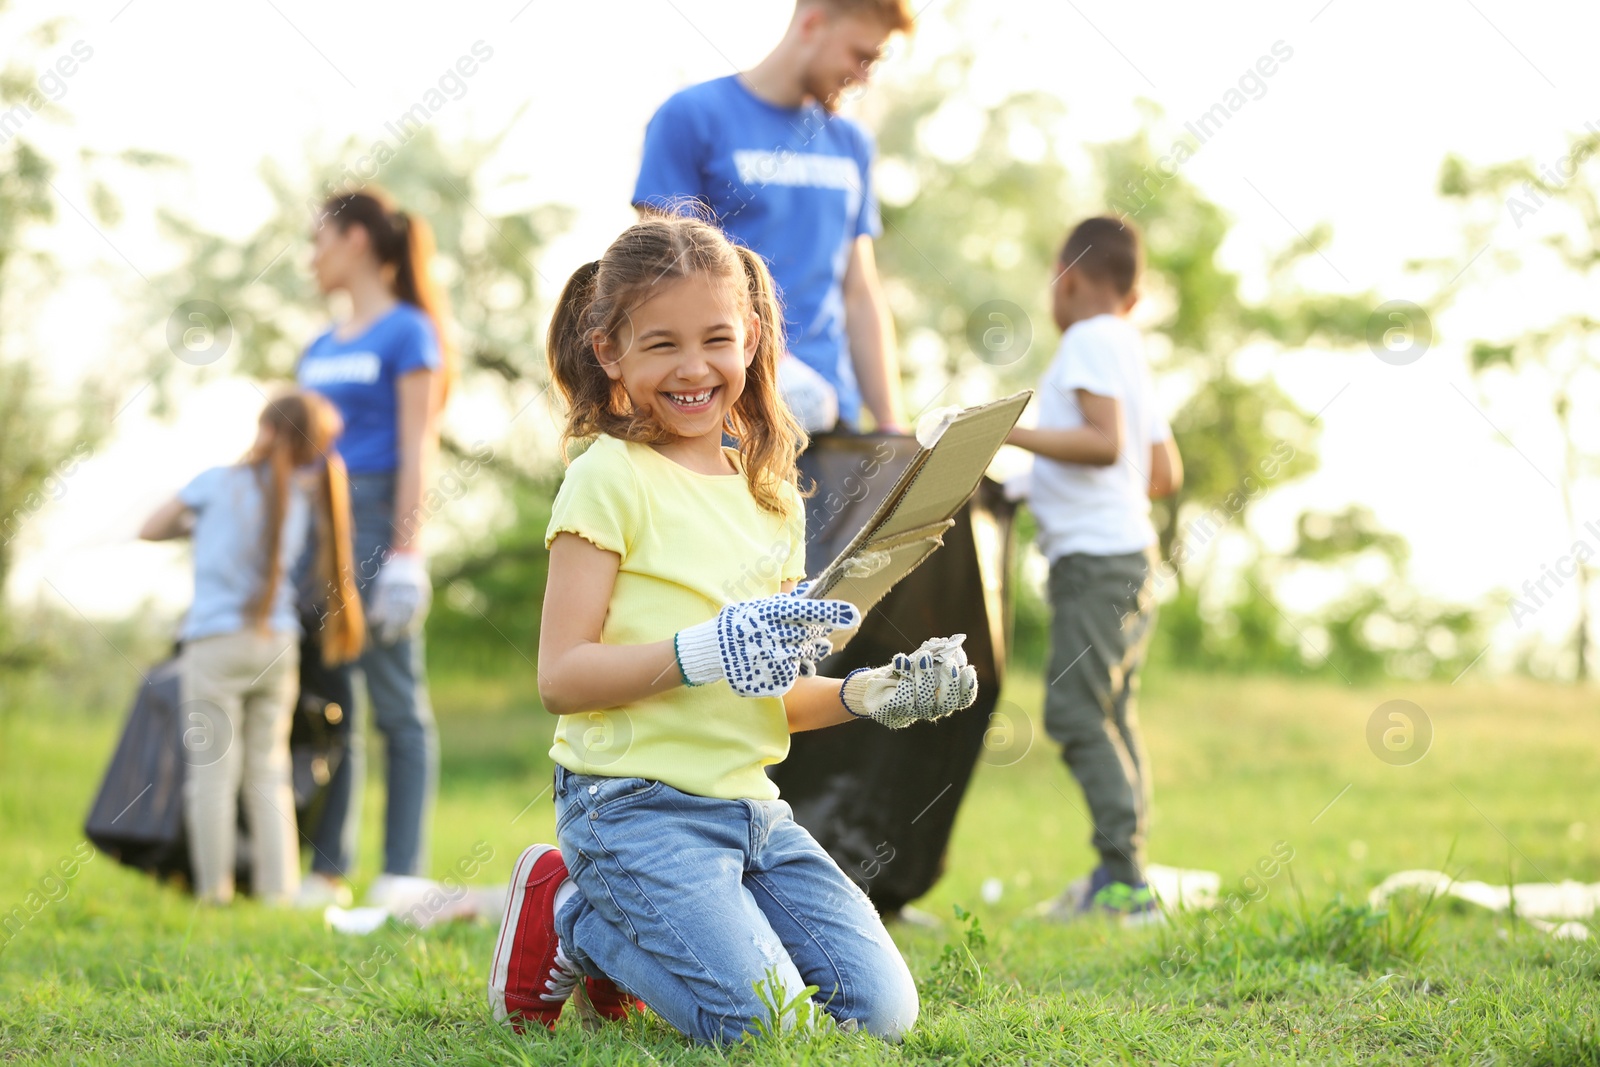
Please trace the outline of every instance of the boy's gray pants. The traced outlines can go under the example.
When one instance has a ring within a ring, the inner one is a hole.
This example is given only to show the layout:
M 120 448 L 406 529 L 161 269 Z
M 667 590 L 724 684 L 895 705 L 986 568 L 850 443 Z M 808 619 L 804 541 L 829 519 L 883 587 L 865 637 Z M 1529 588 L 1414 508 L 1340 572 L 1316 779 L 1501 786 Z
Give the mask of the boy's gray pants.
M 1136 709 L 1138 674 L 1155 620 L 1156 608 L 1150 584 L 1150 554 L 1140 552 L 1110 556 L 1068 554 L 1051 563 L 1048 594 L 1052 605 L 1051 654 L 1046 676 L 1045 727 L 1051 738 L 1062 746 L 1063 758 L 1084 792 L 1093 826 L 1092 843 L 1113 880 L 1135 884 L 1143 881 L 1144 851 L 1151 791 L 1147 758 L 1138 729 Z

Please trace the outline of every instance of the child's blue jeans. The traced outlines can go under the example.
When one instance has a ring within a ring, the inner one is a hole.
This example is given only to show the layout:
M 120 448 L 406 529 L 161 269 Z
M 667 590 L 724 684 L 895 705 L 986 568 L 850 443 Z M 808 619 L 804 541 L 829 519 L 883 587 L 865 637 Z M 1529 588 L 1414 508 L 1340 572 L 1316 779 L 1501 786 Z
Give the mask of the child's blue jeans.
M 850 881 L 780 800 L 721 800 L 686 794 L 656 780 L 579 775 L 556 767 L 557 840 L 578 891 L 555 918 L 565 953 L 592 977 L 609 977 L 690 1038 L 702 1042 L 737 1041 L 756 1019 L 769 1017 L 754 987 L 774 971 L 791 1001 L 807 984 L 820 987 L 813 999 L 838 1021 L 851 1020 L 866 1031 L 895 1042 L 914 1024 L 920 1005 L 910 972 L 866 895 Z

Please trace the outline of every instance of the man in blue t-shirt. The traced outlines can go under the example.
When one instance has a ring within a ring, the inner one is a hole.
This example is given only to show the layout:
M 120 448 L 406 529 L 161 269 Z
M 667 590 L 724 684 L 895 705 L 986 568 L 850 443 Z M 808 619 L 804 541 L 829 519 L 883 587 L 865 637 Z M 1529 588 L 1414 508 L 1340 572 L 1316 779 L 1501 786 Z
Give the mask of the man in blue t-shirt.
M 882 229 L 869 175 L 874 145 L 859 125 L 834 113 L 848 88 L 864 85 L 890 34 L 910 31 L 914 20 L 907 0 L 798 0 L 790 26 L 776 48 L 751 70 L 691 86 L 666 100 L 649 123 L 633 201 L 636 207 L 662 209 L 689 197 L 705 203 L 726 233 L 766 258 L 781 292 L 789 353 L 827 382 L 836 395 L 839 420 L 853 428 L 864 403 L 880 430 L 904 430 L 892 322 L 879 284 L 872 242 Z

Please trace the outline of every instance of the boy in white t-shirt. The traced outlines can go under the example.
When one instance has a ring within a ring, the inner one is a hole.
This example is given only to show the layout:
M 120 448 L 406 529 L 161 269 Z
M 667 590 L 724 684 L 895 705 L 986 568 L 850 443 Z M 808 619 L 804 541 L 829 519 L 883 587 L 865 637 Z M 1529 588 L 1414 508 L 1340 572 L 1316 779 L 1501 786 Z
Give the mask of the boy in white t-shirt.
M 1143 249 L 1133 223 L 1099 216 L 1080 223 L 1065 241 L 1052 290 L 1053 316 L 1064 337 L 1040 387 L 1038 427 L 1013 429 L 1008 441 L 1035 454 L 1029 500 L 1039 527 L 1039 543 L 1050 564 L 1051 655 L 1046 677 L 1045 724 L 1084 793 L 1094 827 L 1092 842 L 1102 860 L 1093 872 L 1038 909 L 1042 916 L 1063 919 L 1099 912 L 1134 922 L 1160 918 L 1142 869 L 1150 793 L 1148 767 L 1135 712 L 1138 672 L 1154 624 L 1155 605 L 1149 579 L 1156 534 L 1149 517 L 1149 499 L 1171 494 L 1182 484 L 1181 460 L 1153 396 L 1140 333 L 1126 318 L 1138 299 Z

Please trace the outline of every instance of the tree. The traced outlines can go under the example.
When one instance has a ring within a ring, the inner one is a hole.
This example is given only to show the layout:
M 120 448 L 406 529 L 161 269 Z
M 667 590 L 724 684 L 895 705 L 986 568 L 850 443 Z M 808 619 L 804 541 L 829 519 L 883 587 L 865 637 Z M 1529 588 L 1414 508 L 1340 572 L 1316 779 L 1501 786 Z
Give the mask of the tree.
M 1574 546 L 1571 562 L 1578 614 L 1571 640 L 1575 676 L 1580 683 L 1589 677 L 1591 609 L 1590 596 L 1595 548 L 1586 538 L 1576 498 L 1596 471 L 1600 442 L 1589 429 L 1594 419 L 1575 416 L 1574 407 L 1586 408 L 1600 387 L 1600 319 L 1578 309 L 1556 315 L 1515 335 L 1471 341 L 1469 365 L 1481 383 L 1488 384 L 1498 372 L 1518 375 L 1526 385 L 1538 381 L 1562 441 L 1562 461 L 1556 475 L 1568 532 Z M 1453 155 L 1440 166 L 1439 195 L 1460 204 L 1467 218 L 1463 234 L 1472 249 L 1488 249 L 1502 206 L 1518 230 L 1534 221 L 1538 259 L 1579 280 L 1588 294 L 1600 280 L 1600 193 L 1593 161 L 1600 148 L 1600 134 L 1590 132 L 1572 137 L 1566 154 L 1552 166 L 1521 160 L 1476 167 Z M 1537 610 L 1551 594 L 1542 575 L 1536 588 L 1512 599 L 1512 612 Z M 1503 247 L 1488 259 L 1505 279 L 1524 268 L 1524 257 Z M 1465 285 L 1464 270 L 1457 270 L 1435 300 L 1440 308 L 1455 302 Z
M 1392 560 L 1392 582 L 1374 588 L 1360 583 L 1312 619 L 1291 620 L 1274 598 L 1273 584 L 1297 568 L 1347 566 L 1399 542 L 1364 514 L 1301 516 L 1302 550 L 1310 552 L 1307 530 L 1327 523 L 1369 538 L 1337 538 L 1314 549 L 1318 556 L 1271 560 L 1246 523 L 1251 510 L 1270 490 L 1314 471 L 1318 463 L 1316 418 L 1287 396 L 1269 373 L 1247 373 L 1240 353 L 1263 342 L 1283 352 L 1314 342 L 1362 350 L 1377 296 L 1307 292 L 1296 269 L 1329 240 L 1324 225 L 1269 259 L 1266 293 L 1257 301 L 1243 299 L 1239 277 L 1221 266 L 1219 252 L 1231 226 L 1228 217 L 1177 170 L 1159 167 L 1151 143 L 1161 115 L 1150 107 L 1146 128 L 1121 141 L 1091 147 L 1093 174 L 1074 174 L 1057 146 L 1064 108 L 1055 98 L 1040 93 L 1018 93 L 980 110 L 951 91 L 970 82 L 971 50 L 938 58 L 925 75 L 906 84 L 875 89 L 885 233 L 879 245 L 888 294 L 908 350 L 910 373 L 931 379 L 916 394 L 942 404 L 1034 384 L 1053 353 L 1042 337 L 1051 322 L 1046 301 L 1061 241 L 1073 219 L 1101 213 L 1133 217 L 1146 241 L 1145 302 L 1156 311 L 1153 348 L 1158 373 L 1189 384 L 1171 424 L 1188 468 L 1183 492 L 1155 508 L 1165 577 L 1174 579 L 1157 642 L 1177 661 L 1205 668 L 1337 671 L 1327 657 L 1347 662 L 1350 675 L 1392 668 L 1411 674 L 1442 673 L 1478 650 L 1462 651 L 1481 621 L 1473 612 L 1421 602 L 1401 586 L 1404 558 Z M 1207 545 L 1229 526 L 1250 543 L 1255 561 L 1240 575 L 1220 575 L 1196 562 Z M 932 143 L 948 108 L 968 111 L 970 150 L 960 158 L 943 158 Z M 1393 643 L 1397 634 L 1417 635 L 1421 651 L 1414 662 Z M 1018 619 L 1038 626 L 1043 614 L 1024 603 Z
M 19 59 L 0 73 L 0 331 L 0 386 L 0 592 L 4 591 L 12 563 L 16 537 L 38 511 L 66 490 L 66 483 L 103 433 L 107 411 L 105 398 L 95 383 L 87 383 L 63 398 L 14 339 L 43 290 L 59 276 L 53 257 L 33 244 L 35 236 L 56 221 L 56 165 L 27 137 L 35 121 L 59 121 L 63 112 L 53 101 L 53 69 L 41 76 L 30 62 Z M 30 45 L 30 57 L 58 50 L 63 24 L 58 19 L 16 37 Z M 115 205 L 101 184 L 91 201 L 105 223 L 115 214 Z M 25 657 L 10 647 L 8 636 L 0 632 L 0 662 L 16 662 Z
M 471 492 L 478 502 L 471 525 L 457 523 L 457 545 L 434 568 L 441 595 L 428 621 L 430 638 L 451 642 L 450 663 L 468 659 L 518 667 L 535 642 L 543 567 L 543 522 L 554 487 L 554 460 L 546 444 L 553 435 L 544 368 L 543 331 L 553 284 L 541 275 L 535 262 L 542 247 L 566 226 L 571 212 L 555 206 L 491 215 L 480 209 L 481 171 L 499 147 L 501 137 L 445 146 L 426 128 L 397 149 L 385 152 L 378 173 L 362 175 L 389 190 L 404 207 L 428 218 L 440 249 L 434 272 L 447 286 L 462 359 L 462 378 L 452 402 L 501 413 L 507 435 L 491 442 L 445 435 L 437 498 L 441 511 Z M 358 187 L 347 161 L 378 154 L 351 138 L 335 156 L 293 174 L 267 163 L 261 173 L 276 206 L 268 220 L 243 240 L 205 231 L 173 211 L 162 214 L 165 229 L 186 251 L 183 268 L 155 280 L 158 294 L 149 310 L 162 320 L 198 300 L 215 305 L 221 316 L 201 328 L 229 329 L 237 354 L 227 361 L 187 369 L 166 349 L 152 355 L 152 375 L 170 402 L 190 376 L 178 377 L 180 368 L 204 374 L 220 370 L 269 379 L 288 379 L 305 344 L 326 319 L 326 311 L 301 267 L 321 206 L 328 196 Z
M 1267 376 L 1248 377 L 1239 369 L 1238 352 L 1263 339 L 1289 348 L 1318 338 L 1337 345 L 1362 339 L 1375 299 L 1370 295 L 1305 294 L 1290 287 L 1294 265 L 1328 239 L 1325 227 L 1313 231 L 1311 243 L 1279 254 L 1272 263 L 1272 291 L 1255 305 L 1240 298 L 1238 277 L 1220 267 L 1217 254 L 1230 226 L 1225 214 L 1179 174 L 1169 177 L 1156 168 L 1148 130 L 1094 149 L 1098 174 L 1073 176 L 1051 139 L 1064 113 L 1059 101 L 1040 93 L 1015 94 L 983 112 L 981 129 L 967 158 L 944 161 L 928 149 L 926 131 L 950 98 L 944 86 L 961 84 L 972 61 L 971 52 L 942 57 L 925 77 L 880 102 L 882 160 L 910 196 L 887 193 L 880 255 L 897 320 L 910 340 L 936 338 L 945 355 L 940 370 L 954 385 L 941 395 L 961 395 L 973 378 L 992 378 L 1005 388 L 1033 385 L 1052 354 L 1041 336 L 1051 323 L 1045 295 L 1066 230 L 1073 219 L 1095 214 L 1130 214 L 1145 234 L 1147 258 L 1146 299 L 1161 311 L 1155 331 L 1171 345 L 1159 368 L 1191 382 L 1190 396 L 1172 421 L 1188 467 L 1184 490 L 1157 510 L 1162 556 L 1181 564 L 1185 523 L 1225 511 L 1231 496 L 1242 496 L 1241 506 L 1230 515 L 1241 524 L 1259 494 L 1238 492 L 1261 478 L 1261 463 L 1271 460 L 1277 485 L 1315 470 L 1315 423 Z M 1013 329 L 1032 338 L 988 353 L 981 344 L 989 306 L 1000 301 L 1017 309 Z M 1018 158 L 1013 144 L 1041 144 L 1038 158 Z

